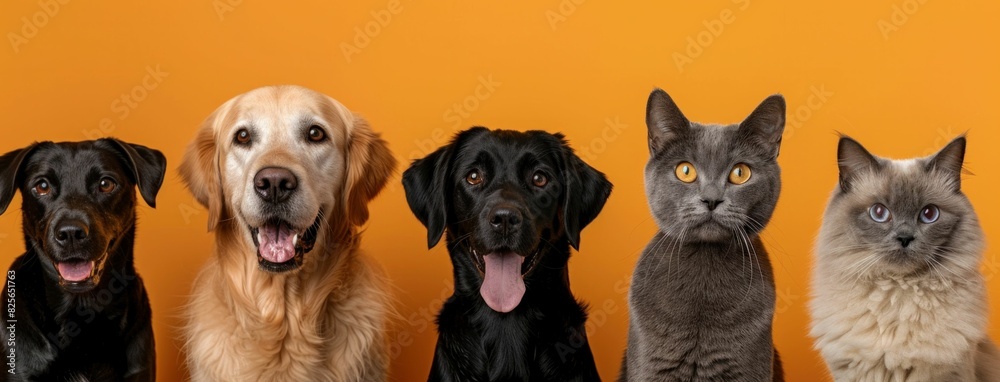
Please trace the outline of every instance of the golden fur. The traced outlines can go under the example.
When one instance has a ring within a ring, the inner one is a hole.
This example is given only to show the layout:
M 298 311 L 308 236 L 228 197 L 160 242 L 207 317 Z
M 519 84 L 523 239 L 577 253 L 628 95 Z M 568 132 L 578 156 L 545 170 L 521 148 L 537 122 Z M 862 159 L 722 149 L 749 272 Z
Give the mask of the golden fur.
M 328 96 L 301 87 L 285 86 L 259 88 L 228 101 L 207 119 L 186 152 L 180 172 L 189 189 L 209 211 L 208 228 L 215 231 L 216 249 L 195 281 L 184 327 L 186 357 L 193 381 L 386 381 L 388 366 L 387 339 L 385 328 L 390 309 L 386 282 L 380 267 L 359 249 L 359 228 L 368 218 L 367 204 L 384 186 L 397 164 L 386 144 L 365 121 Z M 242 205 L 236 202 L 250 185 L 239 169 L 280 164 L 297 172 L 300 188 L 307 188 L 318 208 L 325 212 L 314 248 L 305 255 L 300 269 L 282 273 L 271 273 L 258 268 L 255 245 L 244 227 Z M 286 138 L 254 142 L 258 155 L 238 164 L 231 152 L 233 132 L 248 120 L 262 129 L 290 131 L 296 129 L 297 113 L 310 117 L 325 128 L 331 143 L 329 151 L 313 155 L 290 146 Z

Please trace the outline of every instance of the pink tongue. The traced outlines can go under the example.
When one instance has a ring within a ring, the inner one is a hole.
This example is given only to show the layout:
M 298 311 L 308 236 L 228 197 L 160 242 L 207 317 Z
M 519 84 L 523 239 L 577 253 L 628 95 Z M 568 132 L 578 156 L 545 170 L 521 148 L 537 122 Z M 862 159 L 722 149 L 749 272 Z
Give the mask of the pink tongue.
M 90 277 L 94 266 L 94 261 L 73 261 L 71 262 L 63 262 L 57 263 L 57 269 L 63 279 L 72 282 L 77 282 L 85 280 Z
M 295 254 L 295 248 L 293 242 L 293 238 L 294 234 L 288 226 L 284 224 L 267 224 L 259 229 L 258 238 L 260 255 L 266 260 L 273 263 L 284 263 L 292 259 Z
M 526 290 L 521 274 L 521 266 L 525 258 L 514 253 L 492 253 L 484 256 L 485 266 L 485 276 L 480 291 L 483 298 L 489 307 L 498 312 L 505 313 L 512 311 L 520 302 Z

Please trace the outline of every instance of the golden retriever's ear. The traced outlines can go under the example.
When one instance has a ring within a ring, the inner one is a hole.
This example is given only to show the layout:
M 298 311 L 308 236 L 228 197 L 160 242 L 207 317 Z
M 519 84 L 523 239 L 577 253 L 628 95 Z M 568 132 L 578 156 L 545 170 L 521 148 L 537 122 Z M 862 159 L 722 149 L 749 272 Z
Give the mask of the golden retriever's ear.
M 343 201 L 349 222 L 356 226 L 363 225 L 369 217 L 368 204 L 384 187 L 396 168 L 397 162 L 386 142 L 379 135 L 371 129 L 367 121 L 355 114 L 348 130 L 347 169 L 346 186 Z
M 216 140 L 216 128 L 217 120 L 223 116 L 225 105 L 208 117 L 199 129 L 195 138 L 188 146 L 179 169 L 180 174 L 187 187 L 199 202 L 208 209 L 208 230 L 213 231 L 217 226 L 223 215 L 223 199 L 218 159 L 219 152 Z

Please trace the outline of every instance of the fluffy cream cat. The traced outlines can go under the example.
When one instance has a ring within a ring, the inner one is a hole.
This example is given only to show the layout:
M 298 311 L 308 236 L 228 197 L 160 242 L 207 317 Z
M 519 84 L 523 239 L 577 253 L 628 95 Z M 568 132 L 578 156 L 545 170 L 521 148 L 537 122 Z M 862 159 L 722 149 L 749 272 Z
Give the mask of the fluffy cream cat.
M 983 247 L 983 234 L 972 206 L 959 187 L 966 141 L 964 137 L 957 138 L 936 154 L 929 157 L 909 160 L 889 160 L 873 156 L 854 140 L 843 136 L 838 147 L 840 182 L 827 207 L 817 245 L 811 307 L 812 321 L 811 333 L 835 380 L 847 382 L 878 381 L 1000 381 L 1000 357 L 986 333 L 988 316 L 985 284 L 979 269 Z

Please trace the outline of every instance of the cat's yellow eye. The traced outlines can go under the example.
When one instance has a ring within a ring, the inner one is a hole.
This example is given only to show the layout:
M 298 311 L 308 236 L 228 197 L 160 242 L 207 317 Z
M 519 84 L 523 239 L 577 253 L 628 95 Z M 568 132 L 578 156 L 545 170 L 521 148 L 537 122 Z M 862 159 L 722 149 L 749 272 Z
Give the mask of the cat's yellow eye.
M 747 164 L 741 163 L 734 166 L 731 171 L 728 178 L 729 182 L 738 185 L 744 184 L 749 180 L 751 176 L 751 172 L 750 168 Z
M 675 169 L 675 173 L 678 179 L 683 182 L 688 183 L 694 182 L 697 178 L 697 172 L 692 164 L 688 162 L 682 162 L 677 165 Z

